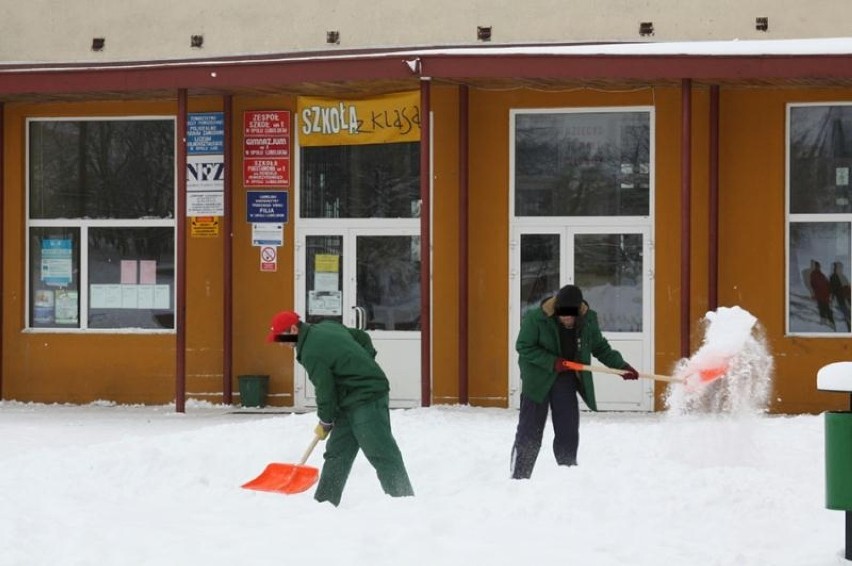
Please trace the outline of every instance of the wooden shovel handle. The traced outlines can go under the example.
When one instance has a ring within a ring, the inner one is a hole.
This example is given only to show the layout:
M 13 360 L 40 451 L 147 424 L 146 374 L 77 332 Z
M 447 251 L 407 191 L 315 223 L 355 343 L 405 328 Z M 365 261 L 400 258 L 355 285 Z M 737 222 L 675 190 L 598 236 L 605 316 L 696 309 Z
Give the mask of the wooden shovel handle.
M 563 363 L 564 368 L 579 371 L 587 371 L 605 373 L 623 376 L 628 370 L 611 368 L 604 366 L 593 366 L 565 360 Z M 676 382 L 680 383 L 685 381 L 683 378 L 672 376 L 638 372 L 639 377 L 659 381 L 672 382 Z
M 312 441 L 309 446 L 304 453 L 299 465 L 304 465 L 307 460 L 320 439 L 319 435 L 315 435 Z

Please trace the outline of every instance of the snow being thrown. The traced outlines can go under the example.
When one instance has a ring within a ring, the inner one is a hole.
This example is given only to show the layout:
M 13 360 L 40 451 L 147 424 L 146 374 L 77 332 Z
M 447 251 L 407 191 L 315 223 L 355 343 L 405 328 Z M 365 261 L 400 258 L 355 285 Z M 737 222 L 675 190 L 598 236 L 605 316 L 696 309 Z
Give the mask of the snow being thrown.
M 702 320 L 704 336 L 701 346 L 691 358 L 679 360 L 673 375 L 687 379 L 684 384 L 672 384 L 668 389 L 666 404 L 669 411 L 675 414 L 718 413 L 745 416 L 766 413 L 771 392 L 774 363 L 768 348 L 764 330 L 756 318 L 746 310 L 736 307 L 724 307 L 708 312 Z M 695 377 L 698 373 L 718 371 L 718 378 L 703 381 Z

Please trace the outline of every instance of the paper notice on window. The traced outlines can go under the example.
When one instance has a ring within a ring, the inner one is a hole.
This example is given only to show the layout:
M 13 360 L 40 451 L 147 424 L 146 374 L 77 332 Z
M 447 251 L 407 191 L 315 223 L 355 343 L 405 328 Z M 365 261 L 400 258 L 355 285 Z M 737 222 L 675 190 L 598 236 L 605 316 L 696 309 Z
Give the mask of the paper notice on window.
M 171 304 L 171 290 L 169 285 L 156 285 L 154 291 L 154 309 L 169 309 Z
M 139 285 L 137 292 L 137 308 L 142 309 L 154 309 L 154 297 L 155 285 Z
M 34 300 L 34 322 L 37 323 L 48 324 L 53 322 L 54 312 L 54 290 L 36 290 Z
M 121 285 L 121 308 L 128 309 L 134 309 L 138 308 L 138 285 Z
M 152 285 L 156 284 L 156 278 L 157 262 L 153 260 L 139 260 L 139 284 L 144 285 Z
M 90 295 L 89 304 L 90 308 L 109 309 L 121 308 L 122 304 L 122 286 L 119 284 L 92 284 L 90 287 Z
M 313 290 L 309 291 L 308 302 L 308 314 L 319 316 L 342 316 L 342 291 L 317 291 Z
M 71 291 L 57 290 L 55 296 L 55 322 L 58 324 L 77 324 L 78 320 L 78 295 L 77 291 Z
M 121 278 L 120 283 L 123 285 L 135 285 L 137 282 L 138 262 L 135 260 L 121 260 L 120 264 L 121 266 Z
M 338 273 L 316 272 L 314 275 L 314 289 L 317 291 L 339 291 L 339 278 Z
M 340 256 L 335 254 L 317 254 L 315 257 L 315 272 L 328 272 L 339 273 L 339 262 Z

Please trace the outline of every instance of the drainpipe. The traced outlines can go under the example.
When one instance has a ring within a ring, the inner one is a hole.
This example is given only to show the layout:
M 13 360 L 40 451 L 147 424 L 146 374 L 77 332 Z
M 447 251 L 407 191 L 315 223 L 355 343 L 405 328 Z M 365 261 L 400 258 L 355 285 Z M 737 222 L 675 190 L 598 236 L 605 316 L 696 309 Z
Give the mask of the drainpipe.
M 178 89 L 177 96 L 178 108 L 177 125 L 177 246 L 175 323 L 176 337 L 176 357 L 175 402 L 176 412 L 185 413 L 186 378 L 185 373 L 186 359 L 186 339 L 185 332 L 186 310 L 186 180 L 187 154 L 186 142 L 187 130 L 187 89 Z
M 232 123 L 233 103 L 231 95 L 225 95 L 223 102 L 224 138 L 224 188 L 223 233 L 224 237 L 223 288 L 223 404 L 232 405 L 232 325 L 233 311 L 232 288 L 232 259 L 233 245 L 231 200 L 232 188 Z
M 431 250 L 430 212 L 431 166 L 430 152 L 431 148 L 430 123 L 430 77 L 421 77 L 420 86 L 420 124 L 421 128 L 420 145 L 420 185 L 421 207 L 420 217 L 421 239 L 421 376 L 421 403 L 423 407 L 431 406 Z
M 681 84 L 682 98 L 681 164 L 681 292 L 680 296 L 681 308 L 680 333 L 681 337 L 681 357 L 685 358 L 689 356 L 690 346 L 690 293 L 691 281 L 690 277 L 691 259 L 691 125 L 692 114 L 691 97 L 692 86 L 691 79 L 683 79 Z
M 708 222 L 709 232 L 708 299 L 708 310 L 715 311 L 718 307 L 718 270 L 719 266 L 718 255 L 719 188 L 719 85 L 712 85 L 710 89 L 709 130 L 709 214 Z
M 467 85 L 462 85 L 459 89 L 459 242 L 459 280 L 458 329 L 459 333 L 458 344 L 459 365 L 458 370 L 458 403 L 464 405 L 469 403 L 468 390 L 469 381 L 468 368 L 468 248 L 469 210 L 469 145 L 469 93 Z

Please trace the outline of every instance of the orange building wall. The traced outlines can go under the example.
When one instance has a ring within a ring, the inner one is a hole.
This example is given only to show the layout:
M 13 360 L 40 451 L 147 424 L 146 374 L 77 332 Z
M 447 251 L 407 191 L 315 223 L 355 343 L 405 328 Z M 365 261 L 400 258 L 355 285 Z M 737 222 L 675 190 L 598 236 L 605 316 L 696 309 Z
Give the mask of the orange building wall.
M 3 398 L 24 401 L 83 403 L 103 399 L 124 403 L 164 403 L 174 399 L 175 351 L 175 335 L 103 334 L 77 334 L 24 331 L 26 306 L 25 271 L 26 220 L 25 197 L 25 117 L 108 116 L 125 115 L 175 115 L 177 102 L 124 102 L 32 105 L 6 104 L 5 124 L 4 232 L 3 354 Z
M 469 399 L 473 405 L 506 406 L 508 402 L 509 351 L 515 338 L 508 335 L 509 187 L 509 110 L 515 108 L 618 106 L 655 106 L 655 337 L 654 372 L 668 373 L 680 357 L 680 184 L 681 91 L 677 88 L 641 89 L 627 93 L 578 90 L 564 92 L 471 90 L 469 109 L 470 144 L 469 287 Z M 828 362 L 850 359 L 849 339 L 784 337 L 785 295 L 785 105 L 789 102 L 852 100 L 852 94 L 841 90 L 743 89 L 721 88 L 720 113 L 719 306 L 739 305 L 753 313 L 765 328 L 776 366 L 773 412 L 815 412 L 846 407 L 846 396 L 815 391 L 816 370 Z M 23 143 L 26 116 L 176 115 L 175 100 L 5 105 L 3 393 L 5 400 L 82 403 L 104 398 L 122 403 L 166 403 L 175 396 L 175 335 L 25 332 L 25 160 Z M 294 97 L 233 97 L 233 378 L 232 389 L 236 394 L 238 374 L 270 374 L 270 405 L 293 404 L 293 352 L 264 342 L 269 317 L 277 310 L 294 307 L 294 221 L 288 223 L 276 273 L 260 272 L 258 249 L 250 245 L 251 227 L 245 221 L 245 189 L 242 185 L 242 111 L 252 109 L 295 109 Z M 458 87 L 436 85 L 432 87 L 433 135 L 433 403 L 458 401 L 458 185 Z M 196 238 L 187 233 L 187 397 L 222 401 L 224 232 L 218 238 Z M 690 321 L 690 352 L 701 344 L 701 319 L 708 307 L 708 89 L 694 88 L 693 99 Z M 221 98 L 190 98 L 190 112 L 221 110 Z M 296 169 L 291 180 L 291 216 L 295 215 Z M 664 388 L 657 385 L 657 408 L 661 408 Z
M 433 252 L 432 277 L 432 375 L 432 403 L 457 403 L 459 398 L 459 254 L 459 161 L 458 157 L 459 139 L 459 93 L 456 87 L 438 86 L 432 88 L 430 98 L 433 124 L 432 135 L 433 154 L 432 158 L 433 176 L 432 201 L 432 230 Z
M 759 90 L 753 89 L 723 90 L 721 97 L 720 185 L 719 264 L 719 305 L 740 305 L 756 316 L 765 328 L 776 366 L 771 410 L 786 413 L 817 412 L 848 407 L 848 395 L 819 392 L 816 388 L 816 373 L 824 364 L 850 359 L 850 341 L 848 337 L 828 338 L 785 337 L 786 282 L 785 257 L 785 183 L 786 103 L 852 100 L 852 94 L 847 90 L 806 91 L 799 89 Z
M 6 146 L 5 207 L 4 349 L 3 398 L 30 401 L 83 403 L 105 398 L 121 403 L 165 403 L 175 400 L 176 334 L 129 334 L 24 332 L 25 296 L 25 149 L 22 144 L 26 116 L 78 117 L 152 115 L 176 115 L 176 101 L 20 105 L 7 103 L 5 124 Z M 276 310 L 293 307 L 293 222 L 285 226 L 285 245 L 280 250 L 278 272 L 260 273 L 258 248 L 251 246 L 251 227 L 245 221 L 245 190 L 242 184 L 242 110 L 247 109 L 292 109 L 293 98 L 235 99 L 233 106 L 234 155 L 232 184 L 233 244 L 233 391 L 238 394 L 237 377 L 242 374 L 270 374 L 270 403 L 292 405 L 293 384 L 292 353 L 264 342 L 268 321 Z M 223 402 L 223 326 L 224 228 L 221 221 L 218 237 L 193 237 L 187 221 L 186 362 L 186 398 Z M 188 108 L 190 112 L 222 110 L 221 98 L 190 98 Z
M 243 112 L 247 110 L 291 110 L 291 118 L 295 120 L 295 97 L 233 97 L 234 136 L 232 150 L 234 155 L 232 180 L 234 192 L 232 212 L 234 233 L 233 242 L 233 366 L 234 387 L 236 392 L 238 376 L 242 374 L 270 375 L 268 404 L 289 406 L 293 404 L 294 370 L 293 351 L 289 348 L 267 343 L 265 339 L 272 317 L 277 311 L 294 309 L 295 283 L 295 242 L 294 221 L 296 203 L 294 188 L 297 184 L 295 164 L 297 148 L 293 144 L 291 154 L 290 221 L 285 225 L 283 246 L 278 249 L 278 264 L 276 272 L 260 272 L 259 248 L 251 246 L 251 225 L 246 222 L 246 190 L 243 184 Z M 291 136 L 291 143 L 295 142 L 295 131 Z
M 471 90 L 470 117 L 471 144 L 470 161 L 471 218 L 470 233 L 470 324 L 471 332 L 469 362 L 471 403 L 504 407 L 508 404 L 509 348 L 514 348 L 514 336 L 508 336 L 509 258 L 509 115 L 511 109 L 610 106 L 648 106 L 654 103 L 653 93 L 649 88 L 633 92 L 607 92 L 579 89 L 569 92 L 546 92 L 521 89 L 507 92 L 499 91 Z

